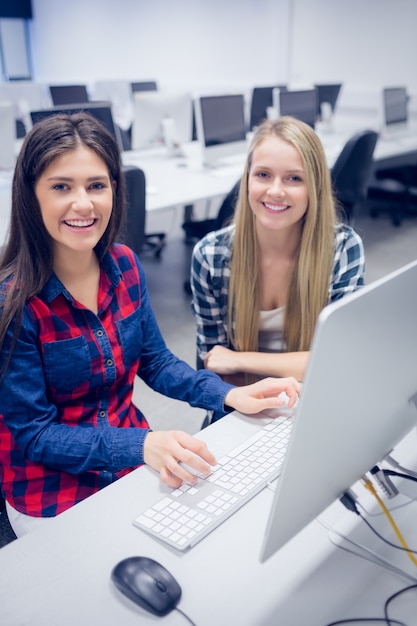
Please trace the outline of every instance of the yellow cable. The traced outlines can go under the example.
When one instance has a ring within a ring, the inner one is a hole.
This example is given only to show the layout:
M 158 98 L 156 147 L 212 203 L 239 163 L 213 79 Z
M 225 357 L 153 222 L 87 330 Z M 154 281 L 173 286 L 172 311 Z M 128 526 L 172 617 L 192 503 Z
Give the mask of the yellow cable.
M 413 563 L 417 566 L 417 560 L 412 552 L 410 552 L 410 549 L 398 528 L 388 509 L 383 501 L 379 496 L 376 491 L 372 483 L 367 478 L 362 478 L 365 487 L 369 490 L 376 499 L 383 511 L 391 525 L 398 539 L 405 550 L 406 550 L 407 554 Z

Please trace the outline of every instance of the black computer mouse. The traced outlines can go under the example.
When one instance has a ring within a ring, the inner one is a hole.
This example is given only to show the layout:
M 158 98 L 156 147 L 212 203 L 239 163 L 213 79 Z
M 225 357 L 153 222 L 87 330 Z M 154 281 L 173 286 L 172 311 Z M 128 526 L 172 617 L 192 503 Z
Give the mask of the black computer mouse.
M 156 561 L 147 557 L 133 556 L 120 561 L 112 570 L 111 578 L 116 587 L 129 598 L 144 609 L 158 616 L 165 616 L 175 608 L 180 599 L 182 591 L 180 585 L 166 568 Z

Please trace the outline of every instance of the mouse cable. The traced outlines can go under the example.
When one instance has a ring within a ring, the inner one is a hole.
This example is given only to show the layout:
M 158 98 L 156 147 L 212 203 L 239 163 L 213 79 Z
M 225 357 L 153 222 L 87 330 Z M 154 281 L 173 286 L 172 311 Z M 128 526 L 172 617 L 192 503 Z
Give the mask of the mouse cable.
M 356 498 L 351 490 L 346 491 L 340 499 L 340 502 L 349 510 L 358 515 L 361 519 L 369 528 L 377 536 L 388 545 L 397 549 L 406 551 L 413 563 L 417 564 L 417 561 L 413 555 L 417 553 L 416 551 L 410 549 L 405 542 L 394 521 L 385 505 L 379 497 L 372 484 L 368 479 L 364 478 L 365 486 L 367 482 L 371 487 L 367 487 L 373 494 L 382 506 L 383 511 L 387 516 L 394 529 L 396 534 L 399 539 L 402 546 L 400 546 L 391 542 L 381 535 L 370 523 L 357 507 L 356 502 Z
M 354 540 L 337 530 L 321 519 L 317 517 L 317 521 L 328 531 L 328 539 L 335 547 L 359 558 L 361 558 L 373 564 L 383 568 L 396 575 L 404 578 L 414 583 L 417 583 L 417 577 L 413 576 L 406 571 L 398 567 L 375 552 L 366 546 Z M 332 536 L 333 534 L 343 541 L 354 546 L 357 550 L 337 542 L 336 538 Z
M 393 594 L 386 600 L 384 608 L 384 612 L 385 618 L 390 621 L 387 622 L 392 624 L 392 620 L 389 620 L 388 616 L 388 608 L 392 601 L 399 597 L 405 593 L 413 590 L 417 592 L 417 584 L 415 584 L 406 587 L 400 590 Z
M 409 591 L 413 590 L 417 590 L 417 584 L 406 587 L 394 593 L 385 601 L 384 610 L 384 617 L 378 617 L 348 618 L 331 622 L 325 625 L 328 626 L 339 626 L 344 624 L 363 623 L 384 623 L 388 626 L 408 626 L 403 622 L 388 616 L 388 608 L 392 601 Z
M 403 622 L 392 619 L 388 619 L 388 620 L 384 617 L 366 617 L 360 618 L 348 618 L 339 620 L 326 624 L 326 626 L 337 626 L 347 624 L 352 624 L 357 623 L 362 624 L 366 622 L 369 623 L 382 623 L 387 625 L 385 626 L 408 626 Z
M 174 610 L 175 610 L 179 613 L 188 621 L 191 626 L 196 626 L 196 624 L 191 620 L 187 614 L 177 607 L 175 607 Z

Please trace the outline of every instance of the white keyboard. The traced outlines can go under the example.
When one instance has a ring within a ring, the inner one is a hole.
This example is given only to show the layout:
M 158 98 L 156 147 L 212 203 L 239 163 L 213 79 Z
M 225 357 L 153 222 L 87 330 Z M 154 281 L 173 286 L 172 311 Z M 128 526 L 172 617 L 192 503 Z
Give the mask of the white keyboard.
M 184 550 L 194 545 L 230 516 L 279 475 L 285 455 L 294 417 L 281 417 L 272 420 L 248 439 L 221 458 L 209 477 L 200 477 L 195 485 L 184 484 L 161 499 L 134 519 L 134 524 L 162 541 L 179 550 Z

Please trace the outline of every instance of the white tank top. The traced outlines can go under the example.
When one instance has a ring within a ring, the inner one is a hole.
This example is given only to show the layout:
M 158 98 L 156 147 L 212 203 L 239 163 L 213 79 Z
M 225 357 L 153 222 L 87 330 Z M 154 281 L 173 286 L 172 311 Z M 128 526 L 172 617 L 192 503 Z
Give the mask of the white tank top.
M 265 311 L 260 311 L 259 330 L 259 351 L 264 352 L 281 352 L 285 350 L 285 344 L 283 338 L 284 308 L 283 306 L 276 309 Z

